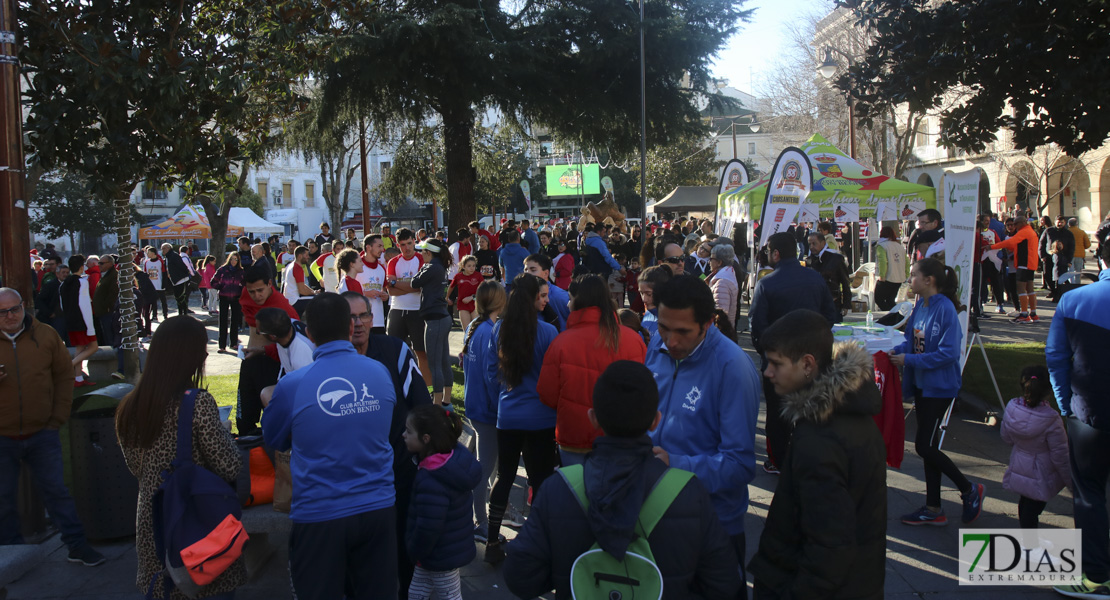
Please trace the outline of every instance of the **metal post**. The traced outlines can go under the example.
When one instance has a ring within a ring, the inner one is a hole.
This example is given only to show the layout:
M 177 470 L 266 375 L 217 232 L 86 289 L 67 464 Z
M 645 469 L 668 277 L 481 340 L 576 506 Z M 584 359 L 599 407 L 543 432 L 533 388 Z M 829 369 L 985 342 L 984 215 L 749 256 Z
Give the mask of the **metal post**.
M 849 139 L 849 154 L 852 159 L 856 159 L 857 155 L 856 140 L 856 131 L 854 113 L 854 103 L 852 97 L 848 93 L 848 117 Z
M 640 12 L 640 59 L 641 81 L 641 138 L 640 161 L 640 187 L 643 203 L 642 222 L 646 224 L 647 197 L 646 190 L 646 66 L 645 43 L 645 31 L 644 27 L 645 15 L 644 8 L 646 0 L 640 0 L 639 4 Z
M 27 201 L 24 197 L 24 164 L 21 99 L 16 38 L 16 0 L 4 0 L 0 5 L 0 231 L 5 232 L 0 238 L 0 272 L 5 286 L 18 290 L 28 308 L 33 305 L 31 280 L 28 259 L 30 248 Z
M 361 175 L 362 197 L 362 212 L 363 236 L 371 234 L 370 212 L 368 178 L 367 152 L 366 143 L 366 132 L 363 117 L 359 116 L 359 123 L 360 166 Z
M 735 160 L 738 156 L 737 151 L 737 143 L 735 127 L 735 120 L 731 122 L 732 135 L 733 157 Z

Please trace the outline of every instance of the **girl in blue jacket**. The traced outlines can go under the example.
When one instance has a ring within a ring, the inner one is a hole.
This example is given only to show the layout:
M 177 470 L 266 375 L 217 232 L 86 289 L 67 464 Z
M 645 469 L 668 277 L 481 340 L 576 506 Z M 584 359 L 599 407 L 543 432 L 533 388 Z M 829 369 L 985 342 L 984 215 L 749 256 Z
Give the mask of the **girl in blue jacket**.
M 911 271 L 909 285 L 918 298 L 905 330 L 905 341 L 893 350 L 891 362 L 897 366 L 904 366 L 903 385 L 915 399 L 917 422 L 915 449 L 924 462 L 926 486 L 926 505 L 914 512 L 903 516 L 901 520 L 906 525 L 947 526 L 947 519 L 941 506 L 940 489 L 942 472 L 961 492 L 963 501 L 962 522 L 973 522 L 981 512 L 985 489 L 983 484 L 972 484 L 939 448 L 942 421 L 962 384 L 960 363 L 962 330 L 957 314 L 967 308 L 960 304 L 957 294 L 958 280 L 955 271 L 935 258 L 926 258 L 917 262 Z
M 487 503 L 492 485 L 492 477 L 497 465 L 498 450 L 496 425 L 497 421 L 499 387 L 496 382 L 488 380 L 486 372 L 487 351 L 495 324 L 507 301 L 507 295 L 501 283 L 495 280 L 488 280 L 480 284 L 475 294 L 476 317 L 465 330 L 461 362 L 464 374 L 464 400 L 466 417 L 475 432 L 477 457 L 482 467 L 482 476 L 474 490 L 473 514 L 475 522 L 474 537 L 476 541 L 485 542 L 488 529 Z
M 541 402 L 537 390 L 538 378 L 546 352 L 557 334 L 555 327 L 541 319 L 548 300 L 548 283 L 533 275 L 523 273 L 514 278 L 507 306 L 501 318 L 492 331 L 486 359 L 488 381 L 494 385 L 499 384 L 497 421 L 498 461 L 497 478 L 490 495 L 487 540 L 485 562 L 498 564 L 505 558 L 499 535 L 519 463 L 522 457 L 534 500 L 545 479 L 553 473 L 559 462 L 555 440 L 556 411 Z
M 409 412 L 403 437 L 407 448 L 418 462 L 418 470 L 414 480 L 406 527 L 406 549 L 415 566 L 409 592 L 409 599 L 427 600 L 434 592 L 440 600 L 462 600 L 459 568 L 470 563 L 476 555 L 471 526 L 472 491 L 481 476 L 481 467 L 470 452 L 458 442 L 462 429 L 462 419 L 457 415 L 436 405 L 422 405 Z

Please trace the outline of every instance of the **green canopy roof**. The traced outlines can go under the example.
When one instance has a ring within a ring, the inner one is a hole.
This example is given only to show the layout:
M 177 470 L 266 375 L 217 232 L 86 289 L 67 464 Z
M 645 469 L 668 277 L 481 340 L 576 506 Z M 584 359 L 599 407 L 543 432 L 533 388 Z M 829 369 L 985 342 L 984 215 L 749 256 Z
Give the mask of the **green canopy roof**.
M 872 171 L 851 158 L 820 135 L 815 134 L 799 148 L 809 157 L 812 168 L 813 187 L 797 217 L 798 221 L 812 221 L 817 211 L 821 218 L 841 220 L 835 214 L 842 205 L 856 205 L 860 219 L 900 220 L 910 218 L 924 208 L 936 208 L 936 193 L 934 188 L 898 180 Z M 767 173 L 758 180 L 724 194 L 718 196 L 717 221 L 741 222 L 760 218 L 767 187 L 773 174 Z M 806 211 L 807 205 L 817 210 Z M 884 214 L 876 214 L 881 207 Z

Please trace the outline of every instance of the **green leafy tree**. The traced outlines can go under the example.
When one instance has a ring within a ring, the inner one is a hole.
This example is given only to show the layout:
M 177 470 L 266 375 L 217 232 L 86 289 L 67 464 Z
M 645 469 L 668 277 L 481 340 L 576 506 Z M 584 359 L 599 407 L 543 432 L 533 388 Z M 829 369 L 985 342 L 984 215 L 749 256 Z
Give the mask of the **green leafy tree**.
M 397 140 L 392 165 L 383 176 L 377 191 L 387 204 L 393 207 L 400 206 L 410 199 L 421 200 L 433 200 L 444 197 L 446 193 L 446 179 L 442 136 L 440 128 L 432 124 L 419 123 L 406 126 L 397 124 L 390 127 L 391 137 Z
M 511 123 L 502 123 L 493 127 L 483 126 L 479 123 L 475 125 L 473 143 L 474 164 L 476 173 L 475 193 L 478 208 L 492 211 L 493 207 L 510 207 L 515 212 L 524 212 L 527 207 L 519 182 L 527 178 L 532 162 L 528 155 L 528 139 L 520 129 Z M 544 190 L 531 189 L 531 197 L 534 205 L 539 193 Z
M 260 217 L 264 217 L 265 209 L 265 205 L 263 200 L 255 191 L 246 189 L 235 198 L 233 206 L 248 208 Z
M 31 198 L 31 206 L 37 210 L 37 214 L 30 222 L 30 231 L 52 238 L 68 238 L 73 252 L 77 251 L 79 237 L 99 237 L 115 231 L 116 221 L 114 209 L 111 204 L 93 198 L 88 190 L 88 183 L 80 176 L 68 173 L 56 173 L 39 180 Z M 133 209 L 129 224 L 137 222 L 139 215 Z
M 876 33 L 863 60 L 837 83 L 858 99 L 857 114 L 864 124 L 880 115 L 885 108 L 905 102 L 916 113 L 940 107 L 940 144 L 978 153 L 987 148 L 1000 130 L 1009 130 L 1016 148 L 1031 152 L 1044 144 L 1055 143 L 1073 157 L 1102 145 L 1110 132 L 1110 88 L 1100 84 L 1107 79 L 1106 57 L 1110 54 L 1110 21 L 1104 0 L 973 0 L 966 2 L 922 2 L 918 0 L 848 0 L 845 5 L 857 9 L 860 24 Z
M 266 117 L 275 108 L 290 108 L 291 87 L 312 54 L 295 47 L 298 33 L 310 24 L 289 25 L 289 19 L 298 14 L 316 15 L 310 0 L 278 0 L 261 4 L 244 0 L 183 0 L 171 4 L 133 0 L 81 2 L 22 0 L 19 5 L 20 59 L 26 82 L 23 91 L 30 164 L 47 169 L 60 168 L 88 178 L 94 199 L 115 205 L 120 258 L 121 325 L 127 377 L 134 380 L 138 374 L 136 313 L 134 304 L 129 195 L 139 182 L 195 181 L 198 195 L 221 193 L 226 201 L 242 188 L 247 168 L 240 166 L 269 141 L 272 120 Z M 215 236 L 221 242 L 227 211 L 206 203 Z
M 419 123 L 435 115 L 442 125 L 447 200 L 450 211 L 450 229 L 460 228 L 476 215 L 477 200 L 473 140 L 476 117 L 487 109 L 498 109 L 503 118 L 546 126 L 581 147 L 633 152 L 639 145 L 639 33 L 641 25 L 636 7 L 621 0 L 589 0 L 573 4 L 552 0 L 532 0 L 525 2 L 460 2 L 456 0 L 387 0 L 373 5 L 376 12 L 355 31 L 337 40 L 331 55 L 336 58 L 321 69 L 326 104 L 335 112 L 350 106 L 381 124 L 400 118 Z M 645 4 L 645 21 L 649 144 L 664 144 L 701 129 L 696 99 L 700 98 L 720 104 L 708 71 L 710 61 L 748 13 L 740 9 L 742 0 L 677 0 Z
M 698 186 L 713 185 L 717 183 L 718 172 L 725 163 L 717 159 L 714 144 L 703 135 L 694 135 L 686 136 L 671 143 L 651 149 L 647 155 L 647 197 L 659 201 L 678 186 Z M 632 169 L 638 181 L 639 173 L 639 163 L 635 162 Z

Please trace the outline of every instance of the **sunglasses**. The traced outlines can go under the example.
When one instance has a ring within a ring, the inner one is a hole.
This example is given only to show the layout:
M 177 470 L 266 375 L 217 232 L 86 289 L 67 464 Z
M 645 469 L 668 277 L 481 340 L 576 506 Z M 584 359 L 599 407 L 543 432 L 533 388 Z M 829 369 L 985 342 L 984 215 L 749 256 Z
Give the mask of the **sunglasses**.
M 684 259 L 681 257 L 675 256 L 673 257 L 668 257 L 664 259 L 664 262 L 671 264 L 679 264 L 684 262 Z

